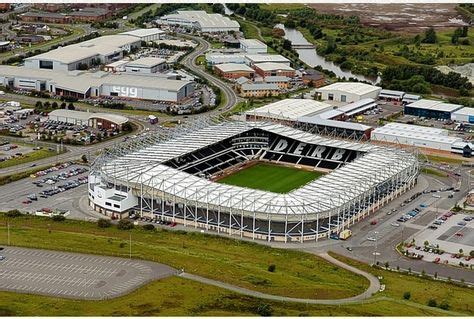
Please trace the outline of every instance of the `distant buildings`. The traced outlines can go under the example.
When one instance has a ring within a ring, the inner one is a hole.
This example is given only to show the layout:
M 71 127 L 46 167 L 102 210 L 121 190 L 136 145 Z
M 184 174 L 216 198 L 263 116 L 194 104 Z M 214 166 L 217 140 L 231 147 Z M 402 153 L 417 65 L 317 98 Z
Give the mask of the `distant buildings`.
M 311 86 L 317 88 L 324 86 L 325 82 L 325 78 L 324 74 L 315 70 L 309 69 L 304 71 L 302 76 L 302 80 L 305 85 Z
M 254 78 L 255 70 L 245 64 L 226 63 L 224 64 L 219 64 L 214 66 L 214 70 L 217 75 L 224 78 L 229 79 L 237 79 L 241 77 Z
M 456 111 L 461 109 L 464 106 L 455 104 L 447 103 L 441 101 L 422 99 L 418 100 L 418 101 L 405 105 L 404 110 L 404 115 L 412 115 L 420 117 L 449 120 L 451 119 L 451 114 Z
M 67 123 L 71 123 L 75 125 L 84 125 L 95 128 L 111 129 L 115 129 L 122 130 L 122 126 L 130 120 L 123 116 L 117 114 L 103 113 L 95 113 L 62 109 L 57 109 L 52 111 L 48 115 L 49 120 L 66 122 Z
M 189 11 L 178 11 L 175 13 L 163 16 L 155 22 L 159 25 L 179 26 L 182 27 L 192 29 L 205 33 L 234 32 L 239 32 L 240 25 L 235 21 L 220 14 L 209 14 L 204 11 L 199 11 L 191 10 Z
M 330 85 L 318 88 L 316 91 L 319 95 L 322 100 L 334 101 L 341 102 L 345 102 L 349 103 L 361 100 L 365 98 L 370 98 L 377 99 L 381 89 L 380 87 L 358 82 L 337 82 Z
M 257 98 L 261 97 L 274 96 L 279 94 L 280 89 L 277 84 L 271 83 L 245 83 L 240 86 L 240 95 L 244 97 L 257 97 Z
M 161 58 L 145 57 L 147 58 L 141 58 L 137 60 L 129 62 L 125 65 L 125 71 L 127 72 L 144 74 L 148 74 L 155 73 L 163 71 L 166 67 L 166 61 Z
M 295 76 L 295 70 L 291 67 L 283 63 L 265 62 L 266 63 L 261 63 L 253 64 L 256 73 L 263 77 L 274 76 L 282 76 L 292 78 Z
M 25 22 L 36 22 L 51 23 L 64 24 L 76 22 L 81 23 L 90 23 L 99 22 L 107 19 L 113 16 L 112 12 L 107 9 L 103 8 L 93 8 L 87 7 L 80 10 L 67 13 L 45 12 L 41 11 L 37 12 L 27 12 L 20 15 L 20 19 Z
M 259 40 L 255 39 L 240 39 L 240 49 L 242 50 L 248 54 L 263 54 L 267 53 L 267 45 Z

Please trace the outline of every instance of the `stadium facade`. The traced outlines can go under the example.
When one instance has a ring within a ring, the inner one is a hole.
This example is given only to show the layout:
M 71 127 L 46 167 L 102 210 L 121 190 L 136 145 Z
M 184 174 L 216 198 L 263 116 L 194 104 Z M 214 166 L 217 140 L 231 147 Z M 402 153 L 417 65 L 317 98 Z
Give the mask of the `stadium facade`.
M 291 242 L 315 241 L 341 231 L 368 216 L 415 185 L 419 172 L 417 155 L 405 150 L 327 138 L 278 124 L 259 122 L 228 122 L 217 124 L 201 124 L 169 136 L 149 135 L 129 144 L 124 144 L 103 154 L 95 161 L 89 177 L 89 204 L 97 211 L 116 218 L 123 218 L 135 213 L 192 227 L 235 236 L 270 241 Z M 226 170 L 242 168 L 251 161 L 262 161 L 308 168 L 328 172 L 323 176 L 285 194 L 281 194 L 217 183 L 216 178 Z

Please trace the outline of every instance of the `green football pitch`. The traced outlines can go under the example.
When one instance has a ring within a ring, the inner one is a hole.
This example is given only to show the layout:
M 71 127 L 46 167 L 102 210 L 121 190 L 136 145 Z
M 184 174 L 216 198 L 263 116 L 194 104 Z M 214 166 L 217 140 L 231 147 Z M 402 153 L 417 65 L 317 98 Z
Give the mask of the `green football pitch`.
M 309 171 L 288 167 L 263 163 L 259 163 L 257 164 L 234 173 L 218 181 L 220 183 L 256 189 L 274 192 L 277 193 L 286 193 L 307 183 L 323 175 L 323 173 L 314 171 Z

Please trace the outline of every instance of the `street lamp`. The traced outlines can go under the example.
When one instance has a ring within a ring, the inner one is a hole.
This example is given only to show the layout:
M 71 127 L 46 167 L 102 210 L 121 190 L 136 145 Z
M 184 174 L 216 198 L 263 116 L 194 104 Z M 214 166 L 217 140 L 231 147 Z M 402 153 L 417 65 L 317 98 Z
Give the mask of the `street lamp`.
M 375 237 L 374 246 L 374 254 L 373 252 L 374 258 L 374 265 L 376 265 L 377 248 L 377 237 L 378 231 L 374 231 L 374 239 Z

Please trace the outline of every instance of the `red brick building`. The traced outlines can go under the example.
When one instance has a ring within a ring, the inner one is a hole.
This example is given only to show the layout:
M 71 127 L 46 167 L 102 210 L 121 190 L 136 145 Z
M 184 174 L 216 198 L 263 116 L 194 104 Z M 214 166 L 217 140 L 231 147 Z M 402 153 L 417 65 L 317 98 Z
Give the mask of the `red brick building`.
M 228 79 L 237 79 L 241 77 L 252 78 L 254 77 L 255 71 L 251 68 L 245 64 L 229 63 L 224 64 L 218 64 L 214 66 L 214 72 L 219 76 Z
M 289 66 L 282 63 L 267 62 L 265 63 L 260 63 L 256 64 L 253 66 L 255 70 L 256 73 L 263 77 L 276 76 L 283 76 L 291 78 L 295 77 L 295 70 Z

